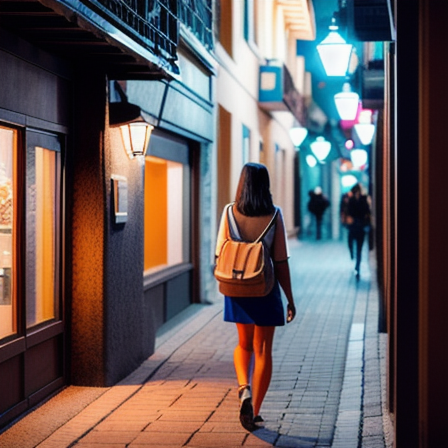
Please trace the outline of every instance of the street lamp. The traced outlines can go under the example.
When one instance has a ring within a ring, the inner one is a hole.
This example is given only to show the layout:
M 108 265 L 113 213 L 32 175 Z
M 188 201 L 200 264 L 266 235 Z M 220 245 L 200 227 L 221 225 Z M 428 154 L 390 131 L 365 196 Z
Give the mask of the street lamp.
M 335 17 L 333 16 L 329 29 L 330 31 L 328 35 L 317 47 L 318 52 L 327 76 L 345 76 L 347 72 L 349 64 L 353 46 L 347 43 L 337 31 L 339 28 L 336 23 Z
M 328 155 L 331 149 L 331 143 L 321 136 L 320 136 L 312 143 L 311 144 L 311 149 L 313 153 L 320 162 L 323 162 Z
M 149 123 L 150 119 L 149 115 L 142 111 L 139 106 L 124 101 L 122 102 L 110 103 L 109 108 L 109 122 L 111 127 L 119 127 L 121 134 L 124 147 L 126 152 L 131 159 L 137 156 L 145 155 L 149 143 L 151 132 L 155 127 Z
M 359 101 L 359 95 L 355 92 L 352 91 L 349 83 L 345 82 L 343 85 L 342 92 L 337 93 L 334 97 L 336 107 L 339 114 L 341 120 L 350 121 L 355 120 L 358 109 Z

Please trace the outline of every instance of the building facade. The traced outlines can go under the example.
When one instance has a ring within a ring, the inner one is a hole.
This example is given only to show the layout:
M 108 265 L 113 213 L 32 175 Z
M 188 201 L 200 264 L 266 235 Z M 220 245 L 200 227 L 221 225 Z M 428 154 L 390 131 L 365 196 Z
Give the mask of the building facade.
M 242 166 L 248 162 L 259 162 L 266 165 L 271 175 L 271 189 L 274 201 L 283 209 L 287 230 L 290 235 L 297 234 L 299 211 L 295 202 L 300 195 L 297 179 L 298 162 L 297 151 L 290 137 L 290 130 L 293 126 L 305 121 L 307 100 L 311 94 L 308 87 L 303 59 L 297 56 L 296 46 L 298 39 L 314 39 L 315 32 L 312 6 L 311 2 L 282 2 L 268 0 L 261 2 L 232 0 L 220 2 L 220 9 L 218 13 L 217 38 L 215 53 L 219 65 L 216 83 L 217 123 L 217 210 L 218 216 L 225 204 L 233 200 Z
M 209 218 L 211 158 L 213 131 L 212 77 L 215 69 L 210 54 L 213 49 L 211 1 L 167 1 L 133 2 L 96 0 L 79 2 L 66 1 L 4 2 L 0 5 L 0 68 L 2 83 L 0 91 L 0 140 L 2 208 L 0 278 L 0 427 L 67 385 L 110 386 L 128 374 L 154 351 L 156 332 L 160 325 L 188 305 L 203 298 L 206 288 L 201 281 L 201 249 L 212 243 L 201 229 Z M 135 112 L 154 128 L 146 156 L 128 157 L 119 125 L 125 126 L 139 118 L 128 114 Z

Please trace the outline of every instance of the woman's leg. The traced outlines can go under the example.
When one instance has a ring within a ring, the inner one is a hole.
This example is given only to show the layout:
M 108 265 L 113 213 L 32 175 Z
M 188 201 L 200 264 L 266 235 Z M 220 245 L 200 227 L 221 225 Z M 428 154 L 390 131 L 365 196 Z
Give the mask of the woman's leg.
M 241 324 L 237 323 L 236 326 L 237 326 L 239 341 L 234 351 L 234 363 L 238 384 L 239 386 L 248 385 L 250 384 L 250 365 L 253 353 L 254 324 Z
M 234 365 L 239 386 L 238 391 L 238 395 L 240 399 L 240 421 L 245 430 L 252 431 L 258 428 L 253 421 L 254 416 L 253 409 L 251 391 L 249 387 L 250 383 L 250 368 L 253 352 L 253 346 L 254 324 L 237 324 L 239 342 L 234 351 Z
M 267 327 L 255 326 L 253 347 L 255 358 L 254 369 L 252 381 L 252 394 L 253 400 L 254 416 L 259 415 L 259 412 L 270 383 L 272 374 L 272 349 L 275 327 L 271 326 Z

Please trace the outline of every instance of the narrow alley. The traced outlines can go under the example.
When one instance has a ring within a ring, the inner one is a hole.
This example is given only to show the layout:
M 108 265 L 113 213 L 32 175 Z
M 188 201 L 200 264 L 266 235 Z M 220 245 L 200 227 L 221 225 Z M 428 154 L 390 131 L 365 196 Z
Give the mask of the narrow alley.
M 356 281 L 346 243 L 341 241 L 306 241 L 290 240 L 291 270 L 298 314 L 291 324 L 277 329 L 274 344 L 274 370 L 271 385 L 262 408 L 265 427 L 250 434 L 239 425 L 237 390 L 232 358 L 237 335 L 234 325 L 222 322 L 222 304 L 219 298 L 211 305 L 193 305 L 159 333 L 156 352 L 134 372 L 114 387 L 104 388 L 69 387 L 0 435 L 0 448 L 58 448 L 74 446 L 78 448 L 173 447 L 295 447 L 383 448 L 390 446 L 388 424 L 383 415 L 384 385 L 381 380 L 385 344 L 378 333 L 378 293 L 376 287 L 374 263 L 365 248 L 360 280 Z

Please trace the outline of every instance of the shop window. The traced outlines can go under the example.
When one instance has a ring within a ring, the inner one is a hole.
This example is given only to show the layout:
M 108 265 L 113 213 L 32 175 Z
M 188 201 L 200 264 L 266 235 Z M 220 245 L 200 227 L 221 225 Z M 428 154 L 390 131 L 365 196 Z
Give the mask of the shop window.
M 59 188 L 60 170 L 60 152 L 32 145 L 27 151 L 27 176 L 26 183 L 27 189 L 26 206 L 26 322 L 28 328 L 33 326 L 58 317 L 58 280 L 59 276 L 58 251 Z
M 13 269 L 13 240 L 15 236 L 14 191 L 14 180 L 13 175 L 17 141 L 16 131 L 6 128 L 0 127 L 0 339 L 16 333 L 17 331 L 16 323 L 17 303 L 13 286 L 14 284 L 12 277 L 15 273 Z
M 145 220 L 144 267 L 145 271 L 152 269 L 167 267 L 190 261 L 189 206 L 190 190 L 189 186 L 190 178 L 188 165 L 178 161 L 169 160 L 153 156 L 147 156 L 145 160 Z
M 17 324 L 22 320 L 17 311 L 21 309 L 26 318 L 27 329 L 59 317 L 60 239 L 60 183 L 61 170 L 60 147 L 57 137 L 41 133 L 27 132 L 28 147 L 25 157 L 25 165 L 17 160 L 19 152 L 17 147 L 18 135 L 16 130 L 0 126 L 0 340 L 21 332 Z M 51 142 L 52 150 L 31 144 L 36 140 Z M 25 273 L 18 273 L 21 262 L 22 247 L 25 258 Z M 21 180 L 25 181 L 25 195 L 21 200 L 19 197 Z M 20 297 L 16 284 L 23 284 L 25 295 Z M 23 243 L 21 236 L 23 228 L 18 227 L 18 221 L 24 223 L 25 237 Z M 24 220 L 17 219 L 18 211 L 23 210 Z M 25 172 L 20 169 L 23 164 Z

